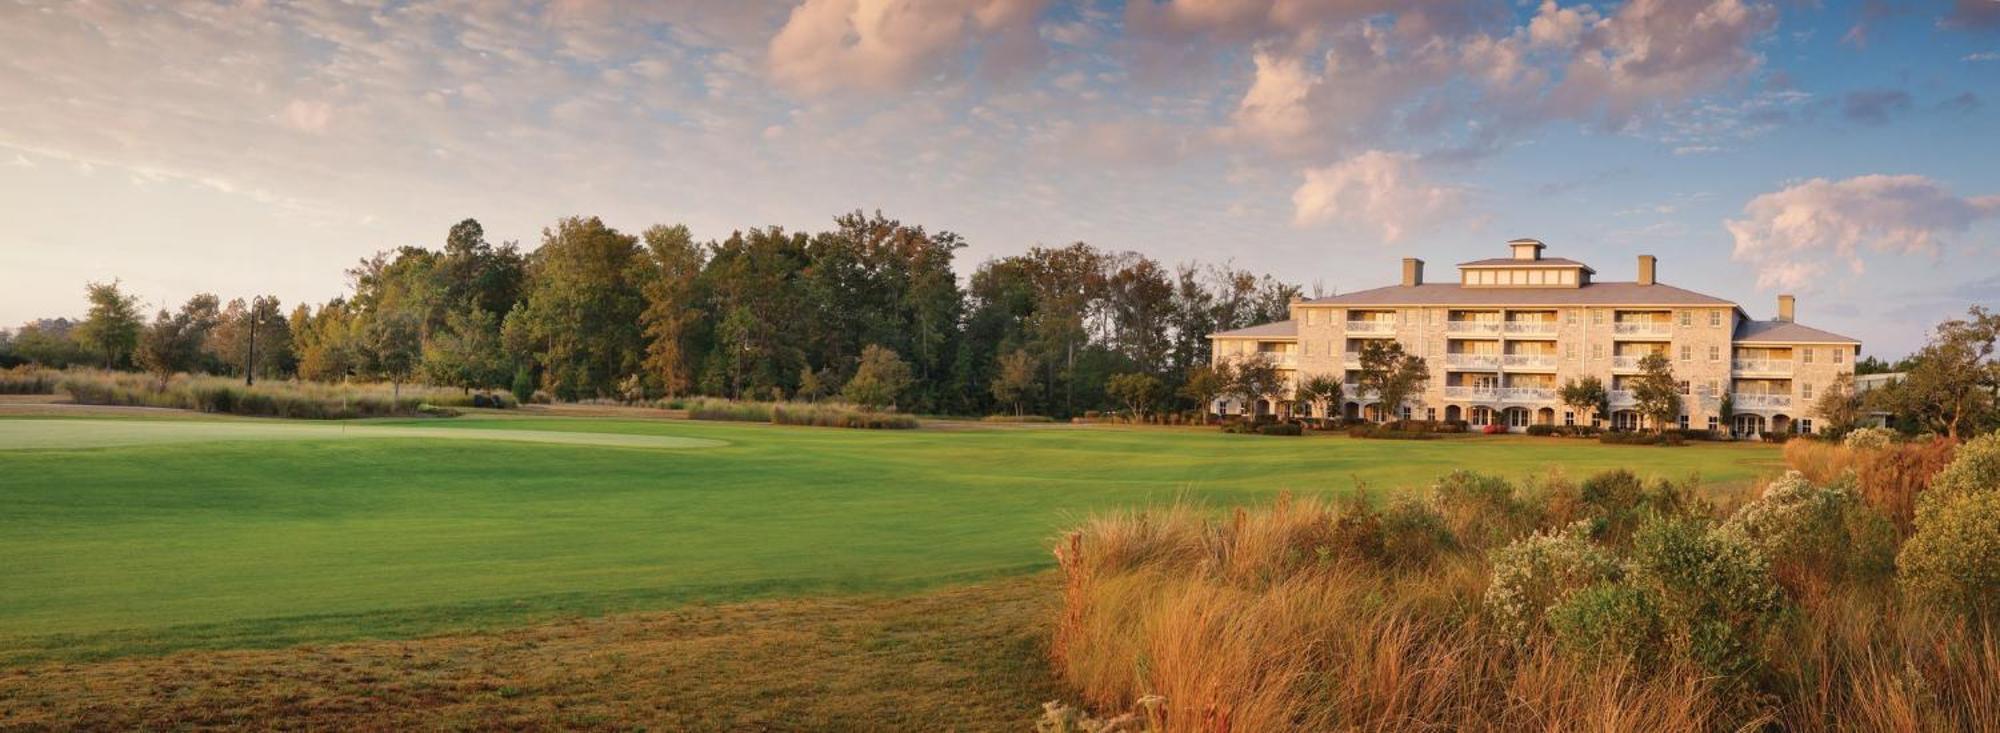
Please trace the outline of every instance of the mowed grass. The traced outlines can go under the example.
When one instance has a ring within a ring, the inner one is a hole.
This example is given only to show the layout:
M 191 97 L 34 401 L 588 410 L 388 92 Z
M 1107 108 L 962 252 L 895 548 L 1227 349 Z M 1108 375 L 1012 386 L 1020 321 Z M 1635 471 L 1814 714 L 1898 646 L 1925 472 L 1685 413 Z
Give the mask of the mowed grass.
M 1517 477 L 1558 467 L 1574 475 L 1625 466 L 1645 476 L 1701 476 L 1709 484 L 1739 483 L 1777 471 L 1778 452 L 1756 445 L 1700 445 L 1674 449 L 1507 437 L 1416 442 L 1222 435 L 1210 430 L 1132 428 L 864 431 L 659 420 L 510 417 L 368 422 L 344 435 L 204 435 L 202 440 L 107 441 L 89 436 L 129 433 L 135 421 L 0 419 L 0 661 L 97 658 L 183 649 L 253 647 L 513 626 L 560 616 L 673 607 L 680 603 L 848 593 L 892 594 L 1052 568 L 1047 539 L 1093 510 L 1193 496 L 1219 505 L 1279 492 L 1344 492 L 1361 482 L 1381 493 L 1424 486 L 1444 471 L 1465 468 Z M 575 443 L 450 439 L 476 430 L 574 434 Z M 278 432 L 296 427 L 275 421 L 150 421 L 151 425 Z M 591 435 L 692 438 L 659 447 L 593 444 Z M 46 444 L 60 430 L 75 436 L 73 449 Z

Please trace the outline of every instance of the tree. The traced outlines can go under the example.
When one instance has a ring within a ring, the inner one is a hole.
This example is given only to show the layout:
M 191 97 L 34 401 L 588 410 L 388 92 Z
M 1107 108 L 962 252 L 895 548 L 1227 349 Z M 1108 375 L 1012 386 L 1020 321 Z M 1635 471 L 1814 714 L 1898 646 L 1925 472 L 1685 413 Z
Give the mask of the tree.
M 422 351 L 421 325 L 415 314 L 401 310 L 367 314 L 357 323 L 355 344 L 359 370 L 369 375 L 392 382 L 392 399 L 400 399 L 400 384 L 410 379 L 421 361 Z
M 193 334 L 186 314 L 172 314 L 162 308 L 153 321 L 141 334 L 134 357 L 138 366 L 157 377 L 163 389 L 173 374 L 191 370 L 199 358 L 203 334 Z
M 1641 374 L 1634 378 L 1631 385 L 1636 411 L 1654 427 L 1656 431 L 1663 432 L 1668 424 L 1676 421 L 1681 412 L 1682 404 L 1679 387 L 1672 370 L 1671 362 L 1663 351 L 1655 351 L 1644 356 L 1639 363 Z
M 1295 400 L 1297 402 L 1322 406 L 1319 415 L 1323 418 L 1329 416 L 1336 405 L 1343 400 L 1344 385 L 1341 380 L 1330 375 L 1320 374 L 1303 381 L 1296 389 Z
M 1233 368 L 1234 374 L 1227 393 L 1241 399 L 1254 414 L 1254 403 L 1260 399 L 1280 397 L 1284 388 L 1284 379 L 1274 360 L 1260 351 L 1237 360 Z
M 108 283 L 91 283 L 87 285 L 87 297 L 91 305 L 87 317 L 76 329 L 76 337 L 79 342 L 102 358 L 104 368 L 111 369 L 127 363 L 137 345 L 140 332 L 144 324 L 138 309 L 138 297 L 122 293 L 119 281 Z
M 1023 398 L 1035 387 L 1038 367 L 1034 356 L 1024 349 L 1017 349 L 1000 357 L 997 373 L 991 384 L 992 393 L 999 402 L 1012 404 L 1017 417 L 1021 415 Z
M 516 328 L 515 342 L 532 348 L 541 368 L 543 384 L 556 396 L 566 399 L 614 394 L 618 381 L 642 369 L 644 334 L 640 323 L 646 304 L 639 285 L 646 274 L 638 239 L 607 226 L 596 218 L 570 217 L 543 231 L 543 245 L 531 256 L 525 301 L 507 316 L 507 326 Z
M 1379 414 L 1386 420 L 1397 411 L 1407 398 L 1421 393 L 1427 385 L 1430 376 L 1428 366 L 1422 357 L 1406 353 L 1401 343 L 1393 340 L 1369 339 L 1362 345 L 1357 385 L 1361 391 L 1372 394 L 1377 400 Z
M 500 346 L 499 318 L 475 305 L 469 305 L 466 309 L 448 314 L 444 326 L 421 344 L 422 370 L 428 380 L 438 385 L 459 387 L 464 390 L 498 388 L 507 384 L 514 371 Z
M 1996 390 L 2000 390 L 2000 363 L 1994 359 L 1996 340 L 2000 340 L 2000 315 L 1974 305 L 1964 319 L 1951 319 L 1939 325 L 1929 343 L 1909 359 L 1903 378 L 1869 394 L 1870 403 L 1875 409 L 1891 412 L 1955 440 L 1965 435 L 1996 413 Z
M 818 398 L 827 394 L 827 386 L 819 373 L 812 370 L 809 365 L 801 368 L 798 388 L 794 395 L 812 402 L 817 402 Z
M 1580 415 L 1603 417 L 1608 411 L 1608 393 L 1602 380 L 1594 376 L 1587 376 L 1580 379 L 1573 379 L 1566 382 L 1559 392 L 1559 398 L 1562 403 Z
M 1814 411 L 1821 421 L 1821 431 L 1830 437 L 1839 438 L 1853 430 L 1860 423 L 1862 400 L 1855 390 L 1852 376 L 1841 375 L 1835 382 L 1827 386 L 1815 402 Z
M 700 288 L 700 276 L 706 261 L 706 255 L 685 226 L 654 226 L 642 234 L 646 249 L 646 274 L 642 282 L 645 309 L 641 317 L 646 341 L 645 370 L 667 396 L 678 396 L 688 393 L 694 385 L 698 339 L 704 311 Z
M 1197 365 L 1189 369 L 1180 390 L 1182 396 L 1196 403 L 1202 424 L 1206 424 L 1216 399 L 1229 390 L 1230 383 L 1234 381 L 1233 371 L 1226 362 L 1215 366 Z
M 894 351 L 871 343 L 863 349 L 858 367 L 853 377 L 849 379 L 842 393 L 847 400 L 871 409 L 886 407 L 893 409 L 899 397 L 907 391 L 912 382 L 911 366 Z
M 1107 393 L 1124 404 L 1131 418 L 1136 421 L 1151 413 L 1153 407 L 1163 394 L 1163 384 L 1157 377 L 1143 373 L 1125 373 L 1112 376 L 1106 387 Z

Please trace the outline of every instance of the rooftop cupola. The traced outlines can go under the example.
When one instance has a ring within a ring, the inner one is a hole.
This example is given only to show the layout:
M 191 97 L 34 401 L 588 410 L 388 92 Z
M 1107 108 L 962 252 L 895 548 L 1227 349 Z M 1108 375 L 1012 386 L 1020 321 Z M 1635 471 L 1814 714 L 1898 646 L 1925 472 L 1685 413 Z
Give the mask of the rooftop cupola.
M 1507 243 L 1512 253 L 1512 259 L 1517 260 L 1535 261 L 1542 259 L 1542 251 L 1546 245 L 1542 242 L 1531 238 L 1514 239 Z

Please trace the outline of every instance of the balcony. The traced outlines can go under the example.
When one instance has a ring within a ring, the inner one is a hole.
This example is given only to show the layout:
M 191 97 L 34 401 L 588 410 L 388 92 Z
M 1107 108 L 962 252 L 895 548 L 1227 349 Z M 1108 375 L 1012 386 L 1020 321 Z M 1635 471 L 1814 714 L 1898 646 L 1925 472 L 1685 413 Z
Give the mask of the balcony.
M 1456 353 L 1446 353 L 1445 358 L 1445 363 L 1448 368 L 1462 368 L 1499 369 L 1502 362 L 1502 356 L 1498 354 Z
M 1789 360 L 1771 359 L 1733 359 L 1732 364 L 1732 371 L 1741 374 L 1777 374 L 1788 375 L 1793 372 L 1793 362 Z
M 1612 358 L 1612 369 L 1615 371 L 1639 371 L 1641 368 L 1640 362 L 1648 355 L 1640 354 L 1642 355 L 1614 355 Z
M 1731 393 L 1733 404 L 1736 409 L 1768 410 L 1773 409 L 1789 409 L 1792 404 L 1792 396 L 1785 394 L 1753 393 Z
M 1345 323 L 1345 328 L 1348 333 L 1390 334 L 1394 332 L 1396 325 L 1394 321 L 1388 320 L 1350 320 Z
M 1522 404 L 1542 404 L 1555 402 L 1557 398 L 1555 389 L 1542 387 L 1489 387 L 1467 386 L 1446 386 L 1443 395 L 1450 400 L 1467 400 Z
M 1551 370 L 1557 368 L 1557 357 L 1553 354 L 1506 354 L 1503 358 L 1503 366 L 1512 369 L 1528 369 Z
M 1607 394 L 1607 401 L 1613 410 L 1636 407 L 1636 398 L 1633 392 L 1629 390 L 1609 390 Z
M 1558 326 L 1556 321 L 1550 320 L 1548 321 L 1509 321 L 1504 324 L 1504 332 L 1511 335 L 1553 335 L 1557 333 Z
M 1497 334 L 1501 333 L 1503 325 L 1501 321 L 1473 321 L 1458 320 L 1446 322 L 1446 333 L 1484 334 Z
M 1671 322 L 1637 321 L 1627 321 L 1613 323 L 1613 333 L 1618 336 L 1671 336 L 1672 327 Z
M 1342 355 L 1342 362 L 1345 367 L 1357 369 L 1361 367 L 1361 356 L 1360 352 L 1354 351 L 1345 351 Z

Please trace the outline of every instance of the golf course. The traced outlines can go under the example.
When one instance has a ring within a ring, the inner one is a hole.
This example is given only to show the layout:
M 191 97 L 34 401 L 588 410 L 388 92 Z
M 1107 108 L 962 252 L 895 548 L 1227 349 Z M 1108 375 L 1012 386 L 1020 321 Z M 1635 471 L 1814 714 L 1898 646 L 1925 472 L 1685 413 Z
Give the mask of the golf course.
M 1671 449 L 1548 438 L 1481 436 L 1428 441 L 1369 441 L 1329 435 L 1288 438 L 1220 434 L 1212 429 L 1102 426 L 1004 426 L 935 422 L 915 431 L 864 431 L 712 422 L 482 412 L 454 419 L 375 420 L 338 423 L 229 418 L 163 411 L 145 414 L 0 418 L 0 659 L 10 665 L 151 655 L 182 650 L 254 648 L 509 628 L 553 619 L 759 600 L 907 594 L 1039 573 L 1054 566 L 1048 548 L 1055 533 L 1093 511 L 1191 498 L 1219 506 L 1292 493 L 1343 493 L 1362 486 L 1375 498 L 1421 488 L 1459 467 L 1516 478 L 1555 469 L 1577 476 L 1623 466 L 1645 477 L 1699 477 L 1705 486 L 1738 485 L 1778 471 L 1779 453 L 1761 444 L 1703 444 Z

